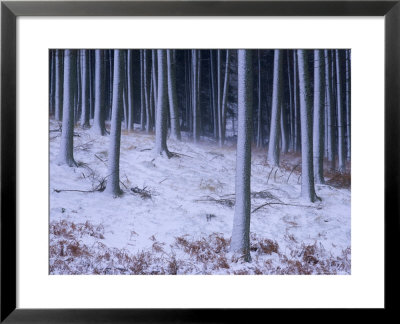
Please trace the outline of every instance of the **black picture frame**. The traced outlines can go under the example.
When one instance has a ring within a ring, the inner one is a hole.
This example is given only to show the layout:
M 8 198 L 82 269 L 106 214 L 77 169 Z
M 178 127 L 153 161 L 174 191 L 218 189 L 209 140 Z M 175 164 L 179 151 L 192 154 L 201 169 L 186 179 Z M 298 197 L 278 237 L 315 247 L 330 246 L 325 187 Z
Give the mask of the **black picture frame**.
M 251 1 L 167 1 L 32 1 L 1 1 L 1 266 L 1 314 L 0 321 L 6 323 L 92 323 L 171 322 L 183 323 L 206 322 L 235 322 L 243 313 L 255 318 L 262 318 L 267 310 L 242 310 L 214 309 L 210 314 L 210 310 L 177 309 L 16 309 L 16 237 L 16 194 L 17 188 L 16 179 L 16 136 L 17 132 L 16 117 L 16 17 L 21 16 L 385 16 L 385 208 L 385 310 L 395 310 L 397 305 L 395 295 L 399 281 L 397 271 L 394 263 L 398 255 L 400 221 L 399 216 L 400 196 L 399 192 L 400 118 L 400 0 L 390 1 L 314 1 L 276 1 L 271 0 Z

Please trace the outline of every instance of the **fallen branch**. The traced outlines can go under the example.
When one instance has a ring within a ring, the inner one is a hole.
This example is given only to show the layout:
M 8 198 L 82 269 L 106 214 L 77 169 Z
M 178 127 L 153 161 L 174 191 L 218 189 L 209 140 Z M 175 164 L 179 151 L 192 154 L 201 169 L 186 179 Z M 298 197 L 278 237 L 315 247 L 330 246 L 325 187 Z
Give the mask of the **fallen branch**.
M 267 180 L 267 185 L 271 174 L 274 169 L 274 166 L 269 173 Z
M 253 213 L 258 210 L 266 206 L 275 205 L 281 205 L 297 207 L 310 208 L 322 209 L 320 205 L 316 206 L 308 205 L 290 204 L 281 202 L 269 202 L 264 204 L 260 206 L 259 206 L 253 210 L 252 209 L 252 213 Z

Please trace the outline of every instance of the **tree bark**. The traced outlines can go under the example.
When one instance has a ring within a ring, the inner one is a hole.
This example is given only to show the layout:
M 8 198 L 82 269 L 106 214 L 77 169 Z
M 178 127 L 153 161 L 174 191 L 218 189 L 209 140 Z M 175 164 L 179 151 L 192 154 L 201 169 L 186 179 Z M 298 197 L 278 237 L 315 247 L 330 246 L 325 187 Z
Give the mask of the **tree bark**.
M 337 88 L 337 109 L 338 131 L 338 164 L 339 172 L 345 172 L 345 160 L 346 156 L 345 152 L 344 137 L 345 128 L 343 112 L 342 95 L 342 86 L 341 73 L 340 58 L 340 54 L 339 50 L 335 50 L 336 54 L 336 66 Z
M 271 119 L 270 134 L 269 138 L 268 161 L 272 166 L 279 166 L 279 141 L 280 121 L 281 113 L 282 91 L 282 50 L 276 49 L 278 50 L 274 50 L 274 64 L 273 87 L 272 110 Z
M 238 133 L 237 146 L 236 169 L 236 180 L 235 193 L 236 199 L 232 233 L 231 248 L 232 251 L 241 255 L 246 262 L 251 262 L 250 249 L 250 214 L 251 210 L 250 191 L 251 167 L 252 115 L 252 52 L 249 50 L 238 50 Z
M 122 192 L 120 188 L 119 181 L 120 144 L 121 132 L 121 124 L 123 105 L 123 92 L 125 76 L 125 72 L 124 68 L 125 62 L 125 54 L 123 50 L 114 50 L 114 68 L 113 87 L 112 110 L 112 119 L 110 135 L 110 144 L 108 158 L 108 177 L 106 189 L 106 192 L 114 196 L 119 196 Z
M 177 104 L 176 83 L 175 68 L 175 64 L 173 61 L 173 55 L 172 50 L 167 50 L 168 84 L 168 94 L 170 111 L 171 127 L 171 137 L 175 139 L 180 140 L 181 138 L 178 107 Z
M 301 194 L 302 198 L 313 203 L 316 198 L 314 183 L 313 162 L 312 124 L 311 91 L 308 68 L 308 52 L 305 50 L 297 50 L 298 62 L 299 83 L 300 105 L 301 129 L 302 151 L 302 169 Z
M 91 130 L 97 135 L 101 135 L 102 136 L 106 134 L 105 123 L 105 104 L 104 99 L 105 101 L 104 94 L 105 89 L 104 66 L 104 50 L 95 50 L 95 108 L 93 125 Z
M 64 71 L 63 94 L 63 110 L 62 125 L 61 144 L 58 159 L 58 164 L 61 165 L 65 164 L 71 167 L 73 166 L 77 166 L 73 156 L 73 141 L 74 119 L 74 97 L 76 86 L 76 79 L 77 75 L 76 68 L 77 50 L 65 50 L 64 57 Z
M 322 50 L 314 50 L 314 101 L 313 136 L 313 140 L 314 178 L 316 183 L 324 184 L 323 169 L 324 145 L 324 127 L 325 115 L 324 117 L 325 109 L 325 75 L 324 56 Z
M 167 147 L 167 125 L 168 103 L 167 75 L 167 65 L 166 50 L 157 50 L 158 66 L 158 92 L 157 97 L 156 120 L 156 132 L 155 151 L 156 155 L 166 155 L 167 157 L 171 157 Z

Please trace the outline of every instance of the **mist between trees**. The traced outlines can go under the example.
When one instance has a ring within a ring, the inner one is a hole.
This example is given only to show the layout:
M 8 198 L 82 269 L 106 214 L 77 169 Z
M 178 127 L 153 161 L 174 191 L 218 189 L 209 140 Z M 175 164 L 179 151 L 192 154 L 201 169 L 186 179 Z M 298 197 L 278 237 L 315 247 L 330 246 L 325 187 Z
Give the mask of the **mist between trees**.
M 292 153 L 301 155 L 301 198 L 312 204 L 321 199 L 316 193 L 315 184 L 324 184 L 324 161 L 331 173 L 349 173 L 351 154 L 351 50 L 339 49 L 296 50 L 276 49 L 245 50 L 227 49 L 158 50 L 154 49 L 136 50 L 111 49 L 91 50 L 65 50 L 55 49 L 49 51 L 49 109 L 50 117 L 61 123 L 61 145 L 57 160 L 59 165 L 79 167 L 74 158 L 74 128 L 80 127 L 91 131 L 95 136 L 110 136 L 110 145 L 108 149 L 108 172 L 104 195 L 110 194 L 115 197 L 123 194 L 120 184 L 120 149 L 121 129 L 155 134 L 154 156 L 164 156 L 166 160 L 177 154 L 168 150 L 168 137 L 180 140 L 184 131 L 195 144 L 212 140 L 216 146 L 222 147 L 228 143 L 236 143 L 236 177 L 235 208 L 231 244 L 231 251 L 242 254 L 245 261 L 250 261 L 251 167 L 251 149 L 263 150 L 269 165 L 279 168 L 282 155 Z

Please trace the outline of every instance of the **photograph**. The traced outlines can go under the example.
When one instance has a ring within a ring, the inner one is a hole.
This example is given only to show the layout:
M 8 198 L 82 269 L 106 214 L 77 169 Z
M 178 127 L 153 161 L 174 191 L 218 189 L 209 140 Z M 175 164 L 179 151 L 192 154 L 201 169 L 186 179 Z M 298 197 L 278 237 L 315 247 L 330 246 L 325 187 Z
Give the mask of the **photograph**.
M 49 231 L 48 271 L 50 275 L 351 275 L 351 48 L 275 48 L 250 49 L 230 48 L 160 49 L 156 48 L 122 49 L 52 48 L 48 50 L 49 77 L 48 91 Z

